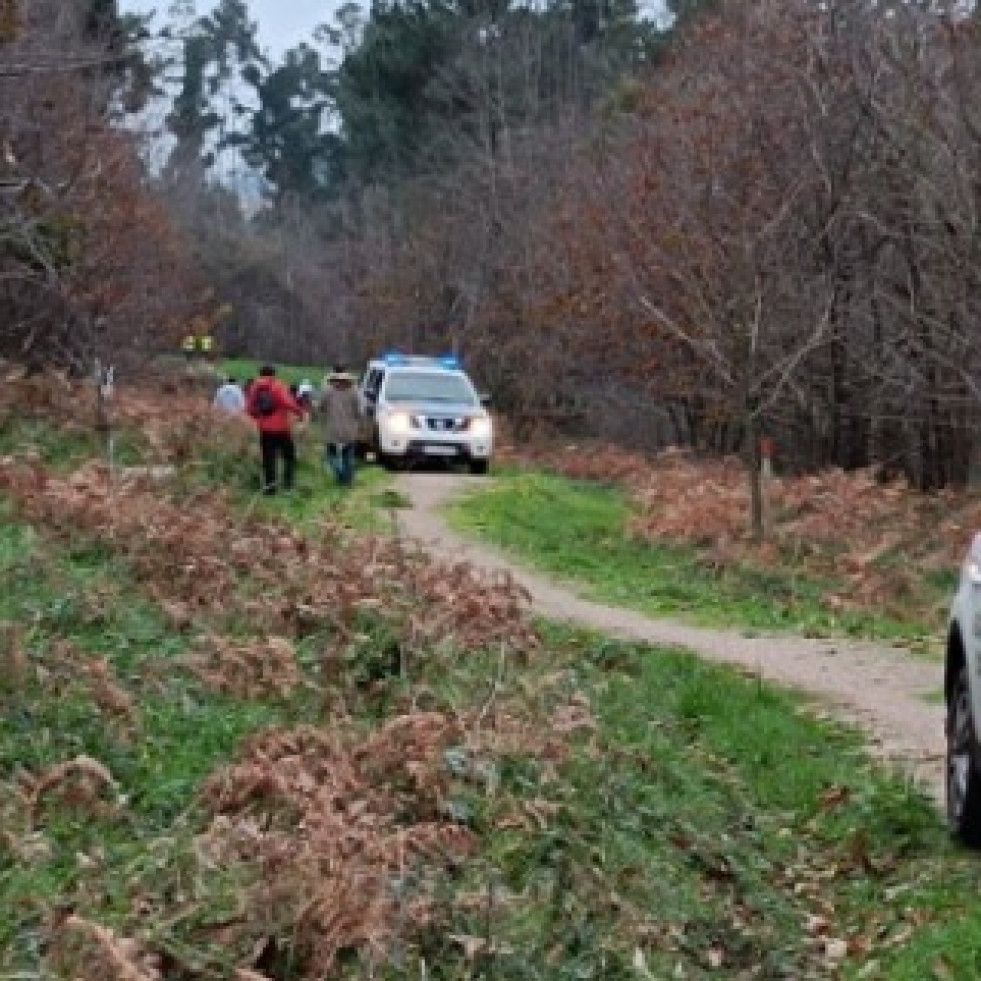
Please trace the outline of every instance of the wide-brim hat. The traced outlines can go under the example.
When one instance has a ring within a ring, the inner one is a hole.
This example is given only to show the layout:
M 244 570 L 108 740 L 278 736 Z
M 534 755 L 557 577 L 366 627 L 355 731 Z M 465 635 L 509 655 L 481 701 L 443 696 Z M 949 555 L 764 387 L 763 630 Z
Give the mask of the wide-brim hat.
M 333 368 L 327 376 L 328 383 L 337 381 L 352 382 L 355 380 L 353 374 L 342 368 Z

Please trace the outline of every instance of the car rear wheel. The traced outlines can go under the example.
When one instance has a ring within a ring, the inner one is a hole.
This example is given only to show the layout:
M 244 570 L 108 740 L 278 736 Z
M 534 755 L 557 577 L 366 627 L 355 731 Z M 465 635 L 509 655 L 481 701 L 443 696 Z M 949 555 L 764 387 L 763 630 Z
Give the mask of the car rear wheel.
M 952 833 L 963 842 L 976 847 L 981 845 L 981 777 L 975 761 L 976 736 L 972 710 L 967 667 L 962 666 L 949 693 L 947 703 L 946 742 L 946 806 L 948 823 Z
M 474 475 L 484 475 L 488 473 L 489 467 L 489 461 L 485 459 L 484 460 L 476 459 L 470 461 L 469 466 L 470 473 Z

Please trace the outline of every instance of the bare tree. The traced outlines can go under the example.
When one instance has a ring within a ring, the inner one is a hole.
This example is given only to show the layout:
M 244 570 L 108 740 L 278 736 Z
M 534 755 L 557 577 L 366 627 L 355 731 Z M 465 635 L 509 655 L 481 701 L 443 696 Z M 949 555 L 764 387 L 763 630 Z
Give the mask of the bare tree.
M 92 358 L 112 359 L 120 349 L 134 353 L 170 330 L 177 330 L 187 290 L 176 287 L 184 266 L 180 248 L 162 208 L 149 193 L 132 138 L 110 126 L 114 82 L 102 68 L 114 56 L 98 37 L 87 33 L 88 24 L 78 6 L 37 0 L 23 7 L 17 30 L 0 47 L 0 297 L 6 329 L 0 339 L 1 351 L 35 365 L 53 362 L 87 368 Z

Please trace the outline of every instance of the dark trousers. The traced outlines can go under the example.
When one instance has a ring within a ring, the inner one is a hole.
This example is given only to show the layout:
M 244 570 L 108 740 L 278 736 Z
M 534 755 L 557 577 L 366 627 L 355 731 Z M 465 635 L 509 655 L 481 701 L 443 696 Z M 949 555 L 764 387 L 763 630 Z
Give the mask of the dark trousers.
M 282 455 L 283 463 L 283 488 L 290 491 L 293 487 L 296 461 L 295 445 L 290 433 L 260 433 L 260 440 L 263 474 L 263 493 L 275 495 L 277 487 L 277 458 Z
M 353 483 L 354 473 L 354 457 L 355 447 L 353 443 L 328 443 L 326 447 L 326 462 L 333 471 L 338 482 L 342 486 L 349 486 Z

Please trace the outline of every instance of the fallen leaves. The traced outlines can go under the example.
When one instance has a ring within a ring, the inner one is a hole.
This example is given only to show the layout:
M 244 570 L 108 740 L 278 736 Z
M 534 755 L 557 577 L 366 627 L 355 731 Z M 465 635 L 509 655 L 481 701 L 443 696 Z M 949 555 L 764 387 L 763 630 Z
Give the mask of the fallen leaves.
M 554 733 L 565 736 L 578 732 L 591 732 L 597 730 L 597 723 L 588 700 L 582 693 L 574 693 L 567 704 L 556 707 L 552 714 L 550 726 Z
M 243 883 L 238 910 L 203 936 L 223 949 L 237 981 L 266 981 L 285 945 L 303 977 L 334 977 L 344 953 L 379 962 L 430 930 L 444 931 L 465 961 L 509 952 L 504 945 L 467 932 L 450 932 L 440 887 L 473 856 L 479 843 L 471 829 L 482 802 L 493 800 L 493 828 L 552 835 L 566 823 L 565 805 L 546 797 L 558 765 L 577 749 L 595 753 L 597 720 L 570 673 L 531 681 L 520 678 L 470 712 L 420 711 L 419 705 L 443 708 L 438 699 L 405 700 L 402 713 L 373 732 L 340 717 L 328 728 L 268 731 L 250 741 L 236 761 L 210 777 L 201 793 L 209 823 L 195 843 L 196 874 L 229 874 Z M 220 494 L 183 498 L 151 471 L 132 472 L 110 488 L 105 471 L 91 466 L 66 479 L 31 461 L 7 460 L 0 467 L 0 479 L 26 515 L 72 539 L 80 535 L 108 544 L 127 560 L 136 580 L 156 597 L 175 627 L 197 636 L 185 665 L 210 688 L 241 698 L 288 698 L 304 680 L 296 649 L 312 631 L 331 634 L 329 654 L 359 662 L 378 655 L 378 623 L 390 629 L 394 671 L 410 671 L 430 650 L 459 652 L 494 645 L 510 668 L 538 644 L 527 618 L 528 598 L 511 580 L 482 577 L 467 565 L 437 566 L 402 544 L 376 540 L 354 542 L 329 521 L 311 542 L 285 526 L 240 515 Z M 707 921 L 702 929 L 663 942 L 687 950 L 700 969 L 737 974 L 758 952 L 749 941 L 751 914 L 738 899 L 740 869 L 715 845 L 676 835 L 674 843 L 698 869 L 706 898 L 723 904 L 727 924 Z M 158 981 L 157 963 L 139 943 L 79 919 L 53 944 L 52 960 L 81 981 L 104 977 Z M 813 942 L 807 945 L 807 963 L 836 974 L 845 958 L 865 951 L 823 900 L 828 880 L 805 866 L 781 883 Z M 111 773 L 97 761 L 76 759 L 44 772 L 23 786 L 29 808 L 59 799 L 98 809 L 116 794 Z M 77 656 L 70 683 L 84 685 L 107 720 L 136 724 L 139 709 L 103 661 Z M 503 754 L 535 756 L 538 788 L 531 799 L 513 799 L 500 777 Z M 847 787 L 829 786 L 818 801 L 822 814 L 833 814 L 850 800 Z M 4 648 L 15 677 L 31 668 L 16 637 Z M 43 857 L 47 845 L 24 826 L 11 844 Z M 225 623 L 245 620 L 258 629 L 260 639 L 245 640 L 222 633 Z M 620 471 L 641 490 L 651 476 L 631 460 Z M 641 912 L 617 913 L 632 928 L 621 936 L 641 937 Z M 872 548 L 856 558 L 856 570 L 876 564 L 883 553 Z M 850 858 L 857 872 L 867 858 L 859 841 Z M 138 910 L 127 924 L 139 937 L 141 920 Z M 623 897 L 611 893 L 609 904 L 625 908 Z M 637 971 L 648 971 L 642 947 Z
M 355 949 L 381 960 L 397 936 L 404 937 L 429 925 L 435 915 L 436 869 L 470 854 L 477 843 L 468 830 L 443 816 L 450 780 L 443 754 L 463 735 L 459 721 L 436 712 L 396 717 L 362 740 L 344 727 L 271 731 L 252 740 L 238 763 L 214 775 L 203 788 L 203 799 L 215 818 L 198 846 L 212 864 L 246 860 L 261 869 L 259 882 L 248 903 L 252 910 L 242 929 L 253 934 L 258 923 L 279 923 L 294 934 L 296 946 L 312 978 L 331 974 L 340 950 Z
M 114 485 L 103 466 L 89 463 L 66 478 L 51 473 L 34 460 L 0 462 L 0 486 L 13 496 L 24 516 L 72 540 L 82 533 L 113 544 L 177 630 L 221 634 L 223 625 L 244 618 L 256 629 L 292 640 L 324 628 L 332 629 L 341 648 L 358 634 L 357 626 L 366 611 L 389 623 L 407 650 L 425 651 L 447 643 L 461 650 L 500 645 L 520 658 L 539 644 L 528 615 L 529 596 L 509 576 L 485 575 L 468 564 L 438 565 L 407 544 L 377 537 L 351 540 L 343 528 L 327 519 L 315 540 L 308 540 L 284 524 L 240 514 L 219 494 L 209 493 L 178 501 L 155 482 L 141 475 Z M 261 652 L 213 644 L 209 661 L 194 664 L 217 684 L 216 661 L 223 660 L 230 690 L 240 691 L 250 670 L 261 662 Z M 268 648 L 280 669 L 265 676 L 274 694 L 292 683 L 282 672 L 289 659 Z M 244 578 L 250 583 L 248 592 L 238 588 Z
M 192 851 L 200 873 L 219 876 L 232 869 L 245 885 L 235 918 L 213 929 L 240 981 L 258 981 L 284 943 L 309 978 L 333 976 L 342 950 L 376 962 L 447 915 L 438 884 L 475 851 L 474 801 L 493 799 L 499 782 L 498 753 L 541 753 L 546 764 L 567 754 L 570 738 L 596 728 L 589 704 L 565 691 L 548 696 L 551 724 L 544 729 L 517 706 L 497 698 L 461 717 L 412 709 L 367 732 L 338 716 L 329 729 L 274 730 L 252 738 L 236 762 L 211 775 L 200 794 L 210 821 Z M 284 523 L 241 512 L 221 493 L 188 494 L 179 469 L 145 467 L 113 472 L 93 462 L 66 476 L 45 467 L 36 456 L 0 460 L 0 485 L 24 517 L 61 541 L 102 543 L 124 562 L 136 585 L 156 601 L 171 626 L 194 637 L 182 665 L 210 688 L 238 698 L 286 699 L 309 679 L 297 657 L 297 645 L 312 633 L 329 638 L 322 662 L 335 653 L 364 663 L 380 657 L 379 638 L 393 637 L 392 671 L 413 671 L 419 658 L 493 648 L 505 667 L 524 659 L 539 643 L 528 616 L 529 596 L 508 576 L 486 576 L 466 563 L 436 565 L 410 544 L 381 538 L 355 538 L 329 519 L 309 538 Z M 121 800 L 112 772 L 96 759 L 80 756 L 21 779 L 17 788 L 16 830 L 8 846 L 27 856 L 37 813 L 52 805 L 102 814 L 112 813 Z M 53 926 L 50 965 L 81 981 L 104 977 L 158 981 L 158 965 L 140 944 L 100 925 L 72 917 Z M 139 705 L 116 679 L 108 663 L 62 643 L 38 660 L 48 690 L 73 694 L 84 688 L 108 723 L 139 727 Z M 182 423 L 148 399 L 121 401 L 116 416 L 139 426 L 165 463 L 192 460 L 223 433 L 195 410 Z M 10 633 L 1 660 L 13 683 L 32 667 L 18 635 Z M 163 907 L 149 892 L 126 923 L 135 937 Z M 554 818 L 554 806 L 541 799 L 525 819 L 546 824 Z M 59 398 L 49 406 L 53 415 L 69 411 Z M 234 633 L 248 622 L 253 640 Z
M 54 798 L 63 806 L 89 813 L 113 813 L 119 788 L 109 769 L 99 761 L 84 755 L 79 755 L 73 759 L 51 766 L 35 777 L 25 777 L 23 782 L 32 810 L 37 811 L 42 807 L 46 799 Z
M 163 976 L 158 955 L 147 951 L 138 941 L 120 937 L 110 929 L 73 914 L 63 921 L 53 924 L 49 932 L 51 940 L 48 963 L 60 976 L 82 981 L 162 981 Z
M 22 631 L 13 624 L 0 623 L 0 694 L 15 694 L 20 691 L 30 673 L 30 663 L 23 645 Z
M 851 788 L 841 785 L 834 785 L 825 790 L 820 796 L 820 804 L 821 810 L 825 813 L 830 813 L 834 811 L 848 803 L 852 796 Z
M 302 679 L 294 646 L 288 639 L 276 637 L 250 643 L 237 643 L 220 636 L 208 636 L 198 639 L 194 652 L 186 662 L 194 674 L 215 691 L 244 698 L 258 698 L 272 696 L 287 699 L 300 684 Z
M 103 658 L 81 659 L 78 669 L 78 676 L 83 678 L 89 689 L 93 699 L 103 716 L 113 721 L 121 722 L 131 727 L 139 727 L 140 716 L 133 695 L 121 687 L 117 682 L 110 664 Z

